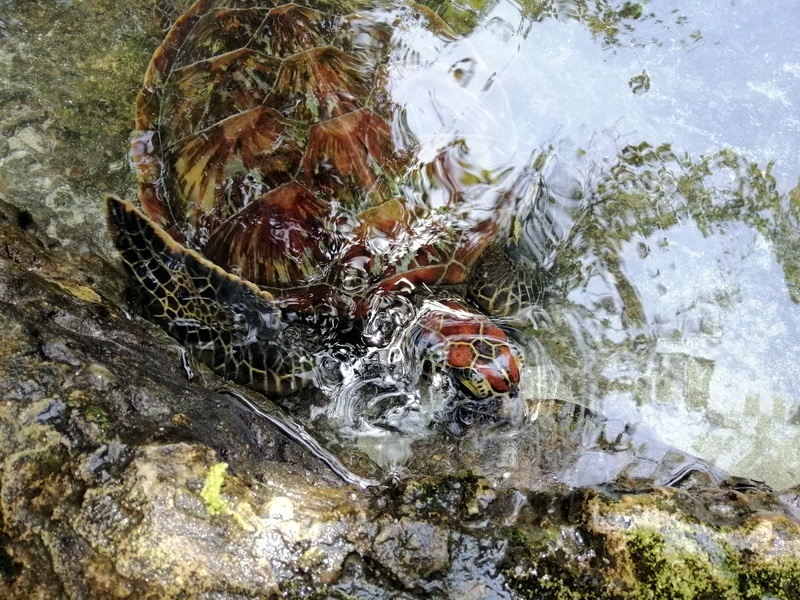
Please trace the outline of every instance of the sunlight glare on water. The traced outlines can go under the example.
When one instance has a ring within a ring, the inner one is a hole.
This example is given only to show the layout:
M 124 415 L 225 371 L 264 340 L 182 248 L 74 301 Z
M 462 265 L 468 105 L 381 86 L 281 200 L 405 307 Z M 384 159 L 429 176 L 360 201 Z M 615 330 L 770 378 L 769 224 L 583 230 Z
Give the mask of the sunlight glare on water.
M 563 212 L 555 239 L 561 238 L 556 271 L 559 286 L 549 297 L 549 313 L 569 350 L 553 357 L 574 366 L 572 385 L 580 401 L 605 415 L 648 430 L 649 435 L 742 476 L 763 480 L 778 488 L 800 481 L 800 388 L 796 358 L 800 344 L 800 308 L 797 303 L 798 221 L 797 156 L 800 152 L 797 98 L 800 58 L 794 34 L 800 27 L 800 6 L 716 1 L 645 4 L 641 17 L 622 21 L 615 35 L 594 33 L 569 10 L 580 2 L 555 3 L 564 9 L 557 19 L 549 12 L 536 23 L 525 22 L 526 4 L 498 3 L 471 38 L 484 58 L 506 84 L 523 154 L 538 153 L 549 199 Z

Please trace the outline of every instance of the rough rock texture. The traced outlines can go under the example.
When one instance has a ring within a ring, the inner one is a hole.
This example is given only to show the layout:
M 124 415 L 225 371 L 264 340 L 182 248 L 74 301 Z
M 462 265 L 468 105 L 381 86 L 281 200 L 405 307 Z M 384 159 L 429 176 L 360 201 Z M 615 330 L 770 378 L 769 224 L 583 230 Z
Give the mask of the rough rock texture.
M 800 498 L 791 489 L 780 496 L 744 484 L 706 491 L 663 488 L 640 491 L 569 489 L 530 491 L 499 487 L 471 475 L 404 480 L 365 492 L 344 486 L 319 462 L 226 397 L 185 379 L 176 347 L 158 331 L 117 309 L 123 286 L 118 272 L 100 258 L 74 255 L 43 237 L 25 214 L 3 202 L 0 215 L 0 598 L 344 598 L 797 598 L 800 587 Z

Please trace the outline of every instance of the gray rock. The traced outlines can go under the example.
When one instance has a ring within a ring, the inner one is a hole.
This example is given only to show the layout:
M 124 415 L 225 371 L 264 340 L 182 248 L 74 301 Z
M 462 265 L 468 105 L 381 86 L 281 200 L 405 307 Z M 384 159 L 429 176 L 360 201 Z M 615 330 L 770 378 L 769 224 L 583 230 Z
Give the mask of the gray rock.
M 514 489 L 471 475 L 406 479 L 367 491 L 345 486 L 326 466 L 226 395 L 214 392 L 215 380 L 207 373 L 206 386 L 187 381 L 181 371 L 178 350 L 160 331 L 118 309 L 121 275 L 97 256 L 73 255 L 68 250 L 42 243 L 32 231 L 19 228 L 20 212 L 5 204 L 0 207 L 0 504 L 0 596 L 7 598 L 266 598 L 270 597 L 443 598 L 610 598 L 795 597 L 800 585 L 800 527 L 796 518 L 797 494 L 791 489 L 780 496 L 743 482 L 730 481 L 720 489 L 572 490 L 563 485 L 537 491 Z M 99 265 L 104 268 L 103 282 L 96 278 Z

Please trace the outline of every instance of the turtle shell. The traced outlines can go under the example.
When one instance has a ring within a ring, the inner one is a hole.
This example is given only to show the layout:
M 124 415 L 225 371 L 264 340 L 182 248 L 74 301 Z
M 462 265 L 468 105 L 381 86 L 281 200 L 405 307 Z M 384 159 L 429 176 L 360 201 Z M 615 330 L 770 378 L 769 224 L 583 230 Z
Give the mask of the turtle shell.
M 363 317 L 371 294 L 408 291 L 409 286 L 463 284 L 480 255 L 508 227 L 509 197 L 496 192 L 514 143 L 505 97 L 471 47 L 431 11 L 415 4 L 364 2 L 275 4 L 240 0 L 198 0 L 174 25 L 152 60 L 136 105 L 137 131 L 132 140 L 131 158 L 137 169 L 140 199 L 147 214 L 179 243 L 198 251 L 225 270 L 260 286 L 298 309 L 327 308 Z

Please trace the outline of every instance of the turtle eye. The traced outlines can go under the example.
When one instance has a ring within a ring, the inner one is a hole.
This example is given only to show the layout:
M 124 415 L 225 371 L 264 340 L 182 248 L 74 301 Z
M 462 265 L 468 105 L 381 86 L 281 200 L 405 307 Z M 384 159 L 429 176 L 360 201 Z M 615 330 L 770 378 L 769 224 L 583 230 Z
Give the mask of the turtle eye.
M 423 362 L 423 373 L 427 375 L 431 375 L 434 371 L 434 364 L 432 360 L 430 359 L 425 359 Z
M 468 372 L 468 376 L 471 381 L 477 384 L 479 384 L 485 380 L 485 377 L 475 369 L 470 369 L 466 372 Z

